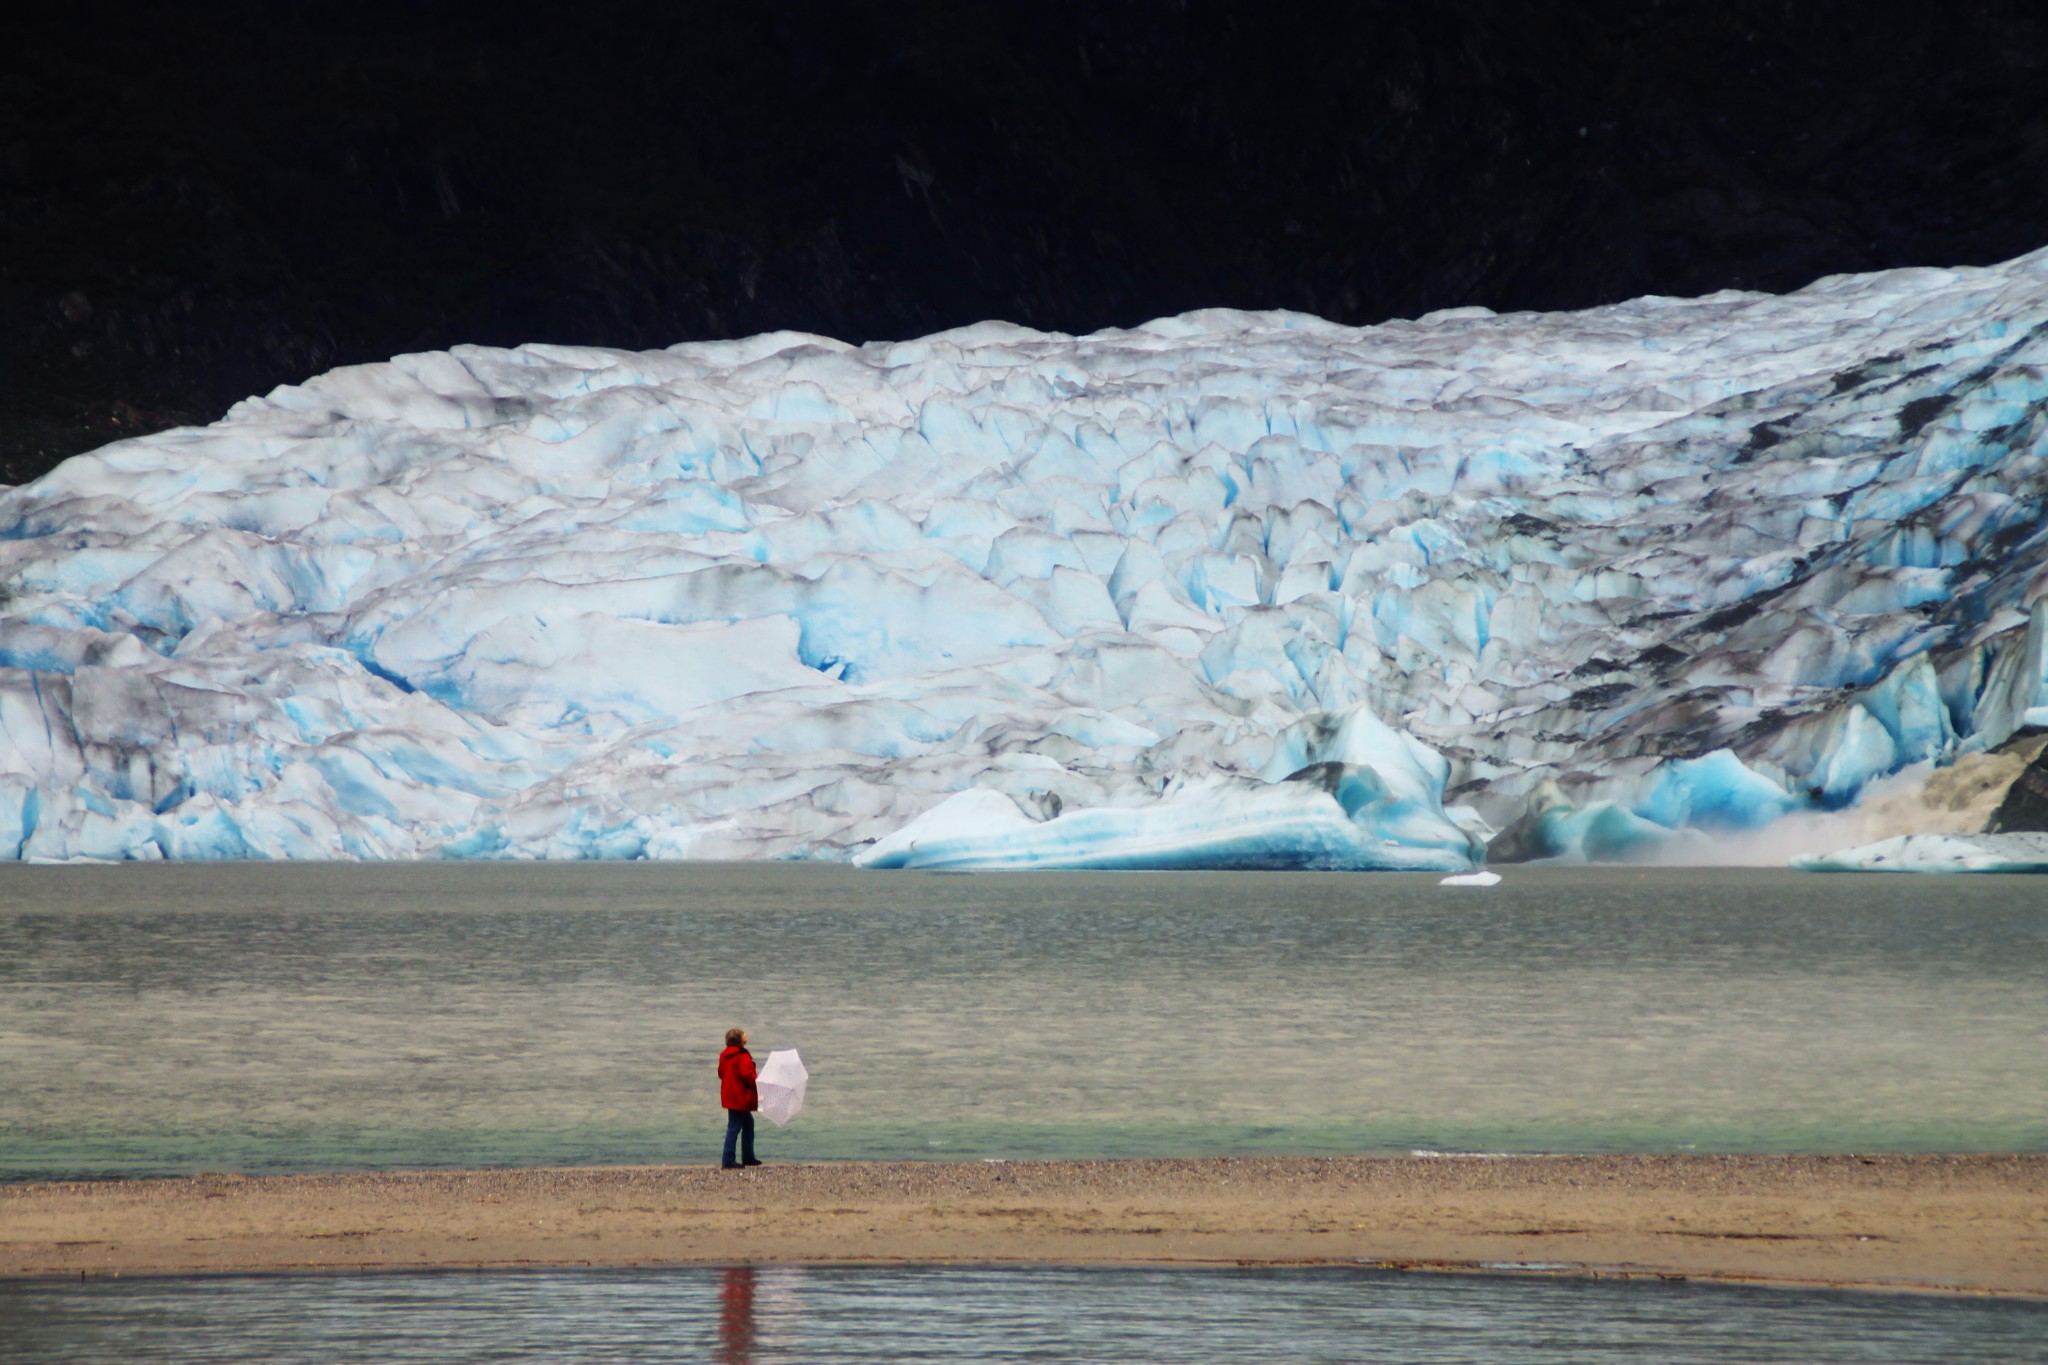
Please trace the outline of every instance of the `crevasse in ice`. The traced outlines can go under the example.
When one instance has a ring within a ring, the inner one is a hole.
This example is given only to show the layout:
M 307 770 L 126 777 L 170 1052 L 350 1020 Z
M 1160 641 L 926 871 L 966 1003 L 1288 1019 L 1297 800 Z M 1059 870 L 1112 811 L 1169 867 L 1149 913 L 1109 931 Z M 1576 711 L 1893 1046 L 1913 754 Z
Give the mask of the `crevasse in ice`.
M 993 324 L 863 348 L 791 333 L 638 354 L 543 345 L 424 354 L 339 370 L 240 404 L 219 423 L 114 444 L 0 496 L 0 857 L 855 857 L 880 866 L 1470 866 L 1493 830 L 1495 856 L 1632 856 L 1693 832 L 1752 828 L 1799 809 L 1846 806 L 1882 775 L 1989 745 L 2048 717 L 2048 252 L 1996 267 L 1833 277 L 1792 295 L 1654 299 L 1558 316 L 1459 312 L 1356 330 L 1289 313 L 1207 311 L 1077 338 Z

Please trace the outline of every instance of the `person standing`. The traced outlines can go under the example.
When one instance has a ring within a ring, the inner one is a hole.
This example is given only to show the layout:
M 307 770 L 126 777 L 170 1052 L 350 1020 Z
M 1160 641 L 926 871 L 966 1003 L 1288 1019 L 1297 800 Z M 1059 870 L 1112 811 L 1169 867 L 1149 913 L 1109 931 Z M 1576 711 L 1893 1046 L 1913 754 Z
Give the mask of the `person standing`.
M 747 1035 L 743 1029 L 733 1028 L 726 1033 L 726 1046 L 718 1061 L 722 1105 L 729 1114 L 721 1165 L 726 1169 L 762 1165 L 754 1153 L 754 1114 L 759 1108 L 756 1065 L 747 1047 Z

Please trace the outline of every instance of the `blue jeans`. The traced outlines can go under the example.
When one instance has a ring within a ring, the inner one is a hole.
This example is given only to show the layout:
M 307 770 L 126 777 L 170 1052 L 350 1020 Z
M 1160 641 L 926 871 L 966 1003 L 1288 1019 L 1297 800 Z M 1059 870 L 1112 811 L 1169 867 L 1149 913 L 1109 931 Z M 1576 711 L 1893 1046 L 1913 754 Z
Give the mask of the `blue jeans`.
M 754 1160 L 754 1117 L 752 1112 L 743 1110 L 728 1110 L 728 1123 L 723 1148 L 722 1165 L 729 1168 Z M 734 1153 L 737 1142 L 738 1156 Z

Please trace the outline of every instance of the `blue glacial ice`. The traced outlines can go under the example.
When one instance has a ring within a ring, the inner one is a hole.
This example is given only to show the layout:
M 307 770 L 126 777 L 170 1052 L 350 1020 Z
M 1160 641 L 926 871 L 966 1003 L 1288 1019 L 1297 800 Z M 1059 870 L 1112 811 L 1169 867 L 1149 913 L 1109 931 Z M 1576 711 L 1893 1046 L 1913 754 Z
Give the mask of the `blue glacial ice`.
M 827 858 L 891 867 L 1274 866 L 1464 870 L 1492 857 L 1637 857 L 1855 802 L 1888 774 L 1986 749 L 2048 713 L 2048 252 L 1993 267 L 1832 277 L 1793 294 L 1654 298 L 1569 315 L 1455 313 L 1358 329 L 1288 313 L 1209 310 L 1077 338 L 994 323 L 861 348 L 789 332 L 642 354 L 563 346 L 467 347 L 342 369 L 237 405 L 221 422 L 112 444 L 0 496 L 0 858 Z

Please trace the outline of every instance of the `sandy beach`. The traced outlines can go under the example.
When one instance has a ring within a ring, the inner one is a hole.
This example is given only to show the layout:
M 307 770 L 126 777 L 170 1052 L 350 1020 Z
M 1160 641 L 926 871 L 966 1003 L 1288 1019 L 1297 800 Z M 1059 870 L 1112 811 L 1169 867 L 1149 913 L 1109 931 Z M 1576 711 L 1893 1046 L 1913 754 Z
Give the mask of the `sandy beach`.
M 0 1187 L 0 1273 L 10 1277 L 716 1263 L 1364 1264 L 1421 1269 L 1523 1268 L 1535 1273 L 1623 1274 L 2048 1296 L 2048 1156 L 1726 1156 L 1279 1158 L 979 1163 L 797 1163 L 729 1173 L 702 1166 L 542 1169 L 45 1183 Z

